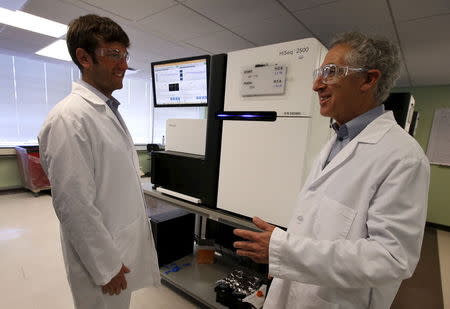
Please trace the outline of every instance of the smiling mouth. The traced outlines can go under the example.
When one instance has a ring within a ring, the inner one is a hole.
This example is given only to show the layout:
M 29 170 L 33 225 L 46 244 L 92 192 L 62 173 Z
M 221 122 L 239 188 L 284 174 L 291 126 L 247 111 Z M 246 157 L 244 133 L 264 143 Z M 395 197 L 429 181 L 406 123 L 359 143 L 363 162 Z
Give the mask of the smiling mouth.
M 319 101 L 321 106 L 325 104 L 331 97 L 331 95 L 319 95 Z
M 123 78 L 124 77 L 124 73 L 116 73 L 114 74 L 116 77 L 120 77 Z

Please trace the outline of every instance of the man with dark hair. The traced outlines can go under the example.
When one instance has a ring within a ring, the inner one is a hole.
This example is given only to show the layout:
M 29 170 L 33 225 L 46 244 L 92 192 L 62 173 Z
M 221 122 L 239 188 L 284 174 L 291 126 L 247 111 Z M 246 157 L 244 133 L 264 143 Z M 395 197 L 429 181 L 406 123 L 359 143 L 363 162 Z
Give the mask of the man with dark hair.
M 370 37 L 354 32 L 338 36 L 333 43 L 322 64 L 314 73 L 315 79 L 313 86 L 319 97 L 321 115 L 333 118 L 336 135 L 322 148 L 300 193 L 298 203 L 286 232 L 258 218 L 252 220 L 263 232 L 235 230 L 236 234 L 248 240 L 236 242 L 237 253 L 251 258 L 257 262 L 269 264 L 269 274 L 274 278 L 263 309 L 293 308 L 298 309 L 363 309 L 386 309 L 390 307 L 402 281 L 412 275 L 419 259 L 425 224 L 429 181 L 429 163 L 418 143 L 397 124 L 391 111 L 385 112 L 382 104 L 399 75 L 400 65 L 398 48 L 387 40 Z
M 122 44 L 124 48 L 129 48 L 130 42 L 127 34 L 123 30 L 123 29 L 110 19 L 106 17 L 101 17 L 91 14 L 89 15 L 81 16 L 70 23 L 66 38 L 69 53 L 73 61 L 77 65 L 81 72 L 83 72 L 83 67 L 77 57 L 76 53 L 78 48 L 80 48 L 84 50 L 93 57 L 94 63 L 98 63 L 95 56 L 96 50 L 101 42 L 116 42 Z
M 129 307 L 131 292 L 146 286 L 159 284 L 160 278 L 156 254 L 146 211 L 140 180 L 139 163 L 131 136 L 118 110 L 119 102 L 112 97 L 112 92 L 123 87 L 122 82 L 127 69 L 129 38 L 120 26 L 109 18 L 92 15 L 87 15 L 71 21 L 67 35 L 67 43 L 70 55 L 82 74 L 81 80 L 73 84 L 72 92 L 50 112 L 39 134 L 41 161 L 51 183 L 54 209 L 60 222 L 62 247 L 67 274 L 76 309 L 124 309 Z

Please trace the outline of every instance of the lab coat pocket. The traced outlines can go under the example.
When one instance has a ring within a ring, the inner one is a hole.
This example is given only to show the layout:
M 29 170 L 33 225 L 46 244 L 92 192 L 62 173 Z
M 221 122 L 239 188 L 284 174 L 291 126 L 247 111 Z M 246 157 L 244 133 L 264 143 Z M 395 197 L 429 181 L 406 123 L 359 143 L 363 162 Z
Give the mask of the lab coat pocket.
M 319 297 L 316 293 L 316 288 L 312 288 L 312 286 L 296 282 L 292 282 L 291 288 L 288 297 L 286 308 L 293 309 L 338 309 L 339 305 L 327 301 Z
M 134 266 L 136 258 L 136 253 L 140 251 L 138 247 L 140 243 L 139 239 L 139 235 L 143 235 L 142 228 L 142 219 L 138 218 L 133 221 L 129 224 L 115 233 L 114 238 L 115 243 L 120 253 L 122 260 L 123 264 L 129 268 Z
M 349 232 L 352 224 L 356 216 L 357 212 L 335 200 L 331 199 L 326 196 L 323 196 L 319 203 L 313 228 L 314 234 L 318 240 L 326 240 L 345 239 Z

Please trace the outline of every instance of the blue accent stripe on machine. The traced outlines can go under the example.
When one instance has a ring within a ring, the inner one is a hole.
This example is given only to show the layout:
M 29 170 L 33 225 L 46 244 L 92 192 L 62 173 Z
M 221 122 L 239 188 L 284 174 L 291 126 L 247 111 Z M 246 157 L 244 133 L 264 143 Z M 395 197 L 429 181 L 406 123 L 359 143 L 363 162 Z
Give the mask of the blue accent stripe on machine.
M 274 111 L 256 111 L 252 112 L 244 111 L 233 111 L 229 112 L 221 112 L 216 114 L 216 118 L 224 120 L 258 121 L 275 121 L 278 114 Z

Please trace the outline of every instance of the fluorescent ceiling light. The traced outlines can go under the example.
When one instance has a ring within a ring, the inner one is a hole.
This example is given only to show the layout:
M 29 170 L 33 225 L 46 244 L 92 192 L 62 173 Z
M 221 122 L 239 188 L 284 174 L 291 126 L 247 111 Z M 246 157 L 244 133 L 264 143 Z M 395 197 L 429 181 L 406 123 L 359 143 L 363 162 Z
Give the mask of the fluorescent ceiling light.
M 19 11 L 13 11 L 6 9 L 0 7 L 0 23 L 19 28 L 53 37 L 58 38 L 64 35 L 67 31 L 68 27 L 65 25 L 54 21 L 39 17 L 34 15 Z
M 54 58 L 61 60 L 70 61 L 72 60 L 69 53 L 67 48 L 66 41 L 64 40 L 59 40 L 51 44 L 36 52 L 36 54 L 43 56 Z

